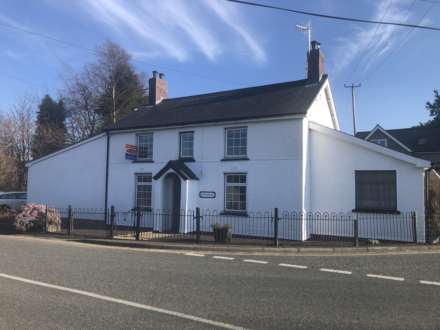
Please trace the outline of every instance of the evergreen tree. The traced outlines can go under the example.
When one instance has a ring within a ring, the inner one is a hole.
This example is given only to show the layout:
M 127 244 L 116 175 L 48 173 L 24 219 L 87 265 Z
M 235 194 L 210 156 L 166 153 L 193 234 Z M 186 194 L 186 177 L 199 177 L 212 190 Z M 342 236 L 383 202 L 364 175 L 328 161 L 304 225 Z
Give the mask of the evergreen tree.
M 434 127 L 440 127 L 440 95 L 438 90 L 434 90 L 434 100 L 431 104 L 431 102 L 427 102 L 425 106 L 425 107 L 429 112 L 430 117 L 432 117 L 432 119 L 421 125 L 423 126 Z
M 32 152 L 33 158 L 38 158 L 56 151 L 64 147 L 66 130 L 65 125 L 65 110 L 63 101 L 61 99 L 57 102 L 52 99 L 49 95 L 45 95 L 39 106 L 36 123 L 36 128 L 32 144 Z

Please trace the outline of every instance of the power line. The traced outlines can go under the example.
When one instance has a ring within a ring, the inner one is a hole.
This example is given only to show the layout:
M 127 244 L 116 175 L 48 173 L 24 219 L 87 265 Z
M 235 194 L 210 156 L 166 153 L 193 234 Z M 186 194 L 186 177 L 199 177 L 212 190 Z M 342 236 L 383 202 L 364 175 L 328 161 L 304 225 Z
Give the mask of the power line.
M 384 63 L 396 52 L 397 52 L 403 48 L 404 46 L 410 39 L 411 34 L 416 30 L 412 29 L 410 30 L 409 30 L 405 37 L 405 40 L 401 43 L 399 47 L 392 49 L 383 60 L 376 68 L 364 81 L 368 80 L 377 73 Z M 440 2 L 431 1 L 427 1 L 425 2 L 430 3 L 430 5 L 425 11 L 421 17 L 418 21 L 418 25 L 419 24 L 423 21 L 430 11 L 435 5 L 440 3 Z M 420 0 L 418 1 L 422 1 L 424 0 Z
M 291 9 L 283 7 L 276 6 L 240 0 L 223 0 L 229 2 L 246 5 L 264 8 L 277 10 L 299 14 L 318 17 L 323 18 L 346 21 L 349 21 L 361 23 L 377 24 L 386 25 L 391 25 L 405 27 L 423 29 L 427 30 L 440 31 L 440 27 L 426 26 L 411 24 L 395 22 L 374 20 L 355 18 L 340 16 L 329 15 L 312 12 L 300 10 Z
M 43 38 L 47 40 L 61 44 L 97 55 L 99 53 L 95 49 L 89 48 L 73 42 L 58 38 L 42 33 L 31 30 L 6 23 L 0 21 L 0 27 L 2 27 L 31 35 L 35 37 Z M 167 70 L 176 72 L 197 77 L 201 79 L 208 80 L 228 85 L 232 83 L 235 84 L 242 84 L 237 81 L 228 81 L 217 79 L 197 73 L 170 67 L 169 66 L 159 65 L 149 62 L 143 60 L 135 59 L 132 60 L 143 63 L 149 65 L 153 67 L 162 68 Z
M 365 48 L 367 51 L 368 52 L 371 46 L 372 46 L 376 36 L 381 26 L 382 25 L 377 25 L 372 37 L 371 38 L 366 48 Z M 385 19 L 388 12 L 392 5 L 394 0 L 389 0 L 387 7 L 381 19 L 382 20 L 384 20 Z M 354 77 L 362 61 L 362 58 L 359 58 L 354 70 L 352 72 L 352 77 Z M 416 1 L 417 0 L 413 0 L 413 5 Z

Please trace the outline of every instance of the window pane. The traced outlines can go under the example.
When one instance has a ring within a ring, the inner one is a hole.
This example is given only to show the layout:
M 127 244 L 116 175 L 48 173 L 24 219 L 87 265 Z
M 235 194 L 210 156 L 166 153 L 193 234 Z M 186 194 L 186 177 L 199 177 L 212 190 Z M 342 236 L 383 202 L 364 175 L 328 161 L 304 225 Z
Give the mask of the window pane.
M 236 211 L 246 211 L 246 201 L 247 197 L 246 184 L 246 174 L 239 173 L 235 174 L 225 174 L 225 210 Z
M 225 148 L 226 156 L 232 157 L 238 157 L 236 156 L 242 157 L 247 155 L 247 127 L 241 127 L 239 128 L 230 128 L 226 129 L 226 146 Z
M 395 211 L 397 208 L 396 175 L 396 171 L 356 171 L 355 175 L 356 187 L 356 209 L 363 210 L 386 211 Z
M 153 133 L 150 133 L 146 134 L 138 135 L 138 158 L 140 159 L 144 159 L 151 160 L 153 157 Z
M 144 209 L 149 208 L 151 208 L 152 194 L 152 174 L 137 174 L 136 177 L 136 207 L 139 207 Z
M 193 157 L 193 148 L 194 136 L 193 132 L 183 132 L 185 133 L 180 133 L 180 157 Z

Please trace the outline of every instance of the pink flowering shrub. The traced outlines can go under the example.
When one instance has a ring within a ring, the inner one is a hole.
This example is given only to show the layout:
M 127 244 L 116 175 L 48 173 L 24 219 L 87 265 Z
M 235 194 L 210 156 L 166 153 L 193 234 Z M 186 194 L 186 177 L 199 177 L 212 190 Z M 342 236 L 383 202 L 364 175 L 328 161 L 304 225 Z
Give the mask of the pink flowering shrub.
M 61 220 L 59 212 L 53 208 L 49 208 L 45 205 L 39 204 L 28 204 L 22 207 L 22 211 L 16 215 L 14 223 L 15 229 L 19 232 L 42 232 L 45 230 L 46 212 L 47 207 L 47 223 L 48 231 L 51 232 L 59 231 L 61 228 Z

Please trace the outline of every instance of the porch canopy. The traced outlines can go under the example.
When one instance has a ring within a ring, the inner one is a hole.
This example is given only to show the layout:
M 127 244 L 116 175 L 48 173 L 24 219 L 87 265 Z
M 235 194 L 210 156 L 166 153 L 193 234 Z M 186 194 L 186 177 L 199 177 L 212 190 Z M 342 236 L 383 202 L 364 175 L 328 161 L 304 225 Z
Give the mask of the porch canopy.
M 170 170 L 174 171 L 178 176 L 184 180 L 199 180 L 199 179 L 195 173 L 181 160 L 170 160 L 153 178 L 156 180 L 160 179 L 160 178 Z

